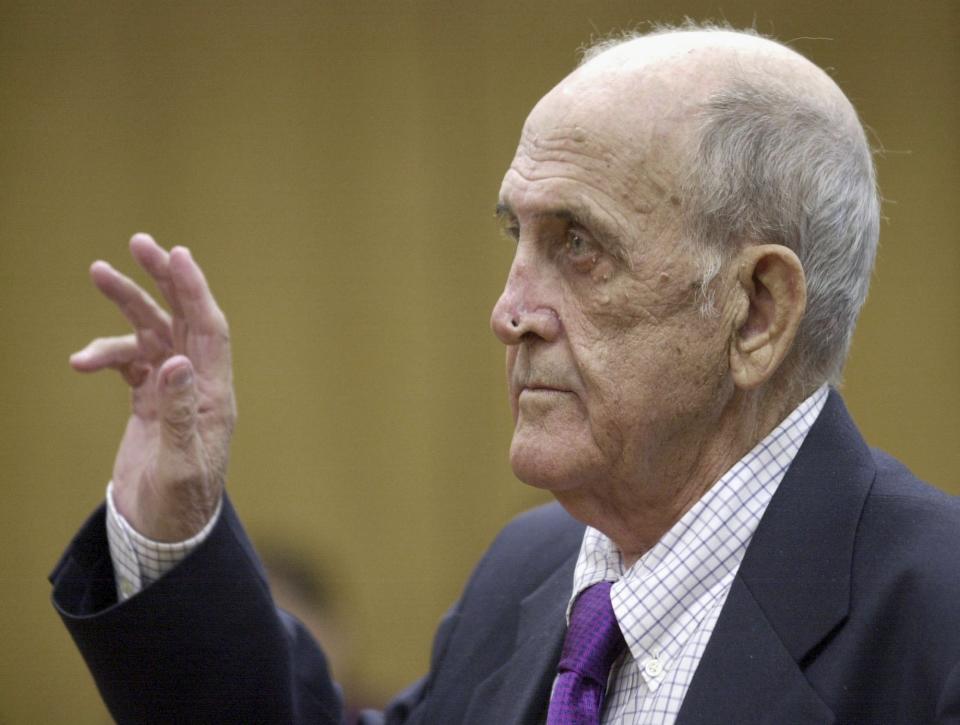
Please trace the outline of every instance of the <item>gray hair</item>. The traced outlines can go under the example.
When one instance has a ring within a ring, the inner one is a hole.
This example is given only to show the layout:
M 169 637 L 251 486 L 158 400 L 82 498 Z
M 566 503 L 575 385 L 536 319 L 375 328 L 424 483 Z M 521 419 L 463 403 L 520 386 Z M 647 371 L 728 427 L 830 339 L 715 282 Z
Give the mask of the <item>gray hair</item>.
M 860 309 L 866 298 L 879 236 L 880 205 L 871 152 L 861 125 L 850 107 L 795 88 L 766 73 L 745 70 L 709 98 L 701 110 L 698 141 L 682 183 L 685 201 L 685 233 L 699 253 L 706 313 L 712 306 L 709 290 L 724 261 L 743 243 L 778 243 L 791 249 L 799 258 L 806 276 L 807 308 L 791 352 L 793 385 L 806 392 L 826 381 L 838 385 Z M 586 52 L 583 63 L 616 45 L 641 36 L 636 34 L 597 44 Z M 726 30 L 715 26 L 701 27 L 688 24 L 678 30 Z M 679 29 L 657 28 L 655 35 Z

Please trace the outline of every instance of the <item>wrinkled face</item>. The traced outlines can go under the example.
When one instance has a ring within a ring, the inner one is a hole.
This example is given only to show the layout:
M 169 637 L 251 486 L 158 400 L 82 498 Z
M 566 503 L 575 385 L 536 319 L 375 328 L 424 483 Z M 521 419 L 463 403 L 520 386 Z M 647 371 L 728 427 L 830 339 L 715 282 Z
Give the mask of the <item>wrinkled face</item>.
M 700 313 L 699 272 L 689 252 L 679 242 L 679 210 L 669 134 L 650 123 L 626 127 L 604 108 L 604 99 L 561 92 L 562 84 L 537 105 L 526 124 L 516 155 L 502 182 L 497 216 L 517 247 L 505 288 L 493 311 L 491 324 L 498 338 L 507 345 L 508 386 L 515 426 L 510 455 L 515 474 L 525 482 L 558 492 L 587 487 L 598 491 L 627 479 L 657 484 L 704 434 L 718 415 L 728 384 L 727 337 L 720 317 L 705 317 Z

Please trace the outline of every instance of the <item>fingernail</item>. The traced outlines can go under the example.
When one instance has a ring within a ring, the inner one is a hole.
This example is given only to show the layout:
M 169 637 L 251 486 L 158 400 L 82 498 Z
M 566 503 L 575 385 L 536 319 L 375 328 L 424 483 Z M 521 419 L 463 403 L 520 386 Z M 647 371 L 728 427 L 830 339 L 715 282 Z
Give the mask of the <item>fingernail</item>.
M 192 381 L 192 373 L 190 367 L 182 367 L 171 373 L 168 379 L 168 383 L 172 387 L 180 388 L 185 387 Z

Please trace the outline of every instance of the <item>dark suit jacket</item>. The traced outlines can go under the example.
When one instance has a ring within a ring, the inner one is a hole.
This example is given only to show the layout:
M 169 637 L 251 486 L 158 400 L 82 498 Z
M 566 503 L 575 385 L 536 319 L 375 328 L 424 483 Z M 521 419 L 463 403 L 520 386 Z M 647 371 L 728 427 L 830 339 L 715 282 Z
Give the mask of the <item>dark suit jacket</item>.
M 924 485 L 892 458 L 866 448 L 836 393 L 832 393 L 757 529 L 681 709 L 679 724 L 960 723 L 960 507 L 955 500 Z M 102 509 L 88 521 L 53 572 L 54 602 L 85 658 L 113 715 L 122 723 L 234 722 L 239 723 L 340 722 L 340 700 L 321 653 L 294 619 L 274 609 L 259 563 L 229 503 L 210 538 L 168 575 L 125 603 L 116 604 Z M 555 504 L 524 513 L 501 532 L 474 572 L 459 602 L 442 621 L 435 639 L 430 674 L 399 697 L 385 714 L 367 714 L 365 722 L 499 725 L 541 722 L 564 632 L 564 614 L 583 528 Z

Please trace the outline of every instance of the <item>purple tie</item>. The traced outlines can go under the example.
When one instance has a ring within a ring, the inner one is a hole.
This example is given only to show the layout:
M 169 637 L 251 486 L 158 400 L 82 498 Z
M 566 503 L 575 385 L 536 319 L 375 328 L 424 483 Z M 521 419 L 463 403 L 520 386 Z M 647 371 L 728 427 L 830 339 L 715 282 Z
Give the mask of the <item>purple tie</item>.
M 599 725 L 606 686 L 611 667 L 625 646 L 625 642 L 614 613 L 610 598 L 611 582 L 600 582 L 583 591 L 575 601 L 558 668 L 558 674 L 548 710 L 547 725 Z

